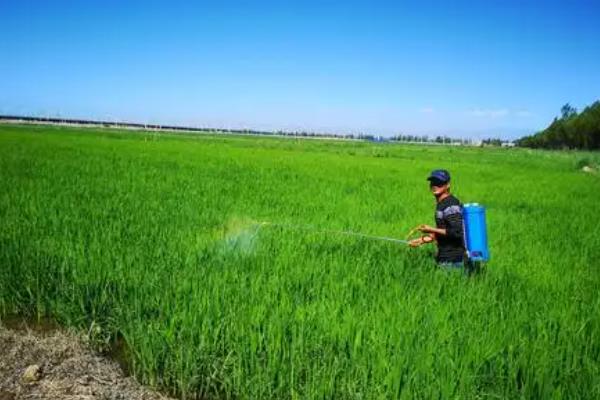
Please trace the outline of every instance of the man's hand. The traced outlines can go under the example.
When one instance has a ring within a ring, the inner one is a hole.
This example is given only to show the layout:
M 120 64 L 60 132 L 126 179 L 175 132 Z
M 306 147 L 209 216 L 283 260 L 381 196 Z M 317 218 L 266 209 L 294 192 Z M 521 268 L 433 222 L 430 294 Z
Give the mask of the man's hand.
M 409 241 L 408 245 L 411 247 L 418 247 L 424 244 L 430 243 L 434 241 L 434 237 L 428 235 L 420 238 L 412 239 L 414 240 Z
M 408 243 L 409 246 L 415 248 L 420 246 L 424 244 L 422 238 L 415 238 L 417 239 L 410 240 Z
M 435 239 L 435 234 L 430 234 L 432 235 L 426 235 L 422 237 L 421 238 L 424 244 L 433 242 Z

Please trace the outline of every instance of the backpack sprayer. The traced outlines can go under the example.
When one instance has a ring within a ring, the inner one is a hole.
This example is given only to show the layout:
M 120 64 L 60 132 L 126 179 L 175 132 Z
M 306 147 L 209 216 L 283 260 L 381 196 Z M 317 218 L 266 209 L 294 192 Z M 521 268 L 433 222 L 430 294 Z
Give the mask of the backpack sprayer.
M 489 255 L 485 214 L 485 208 L 477 203 L 468 203 L 463 206 L 463 221 L 464 243 L 468 260 L 471 262 L 484 262 L 489 260 Z M 405 240 L 390 237 L 370 235 L 358 232 L 343 230 L 320 229 L 304 225 L 298 225 L 275 223 L 265 221 L 258 224 L 255 236 L 261 228 L 268 226 L 280 227 L 287 229 L 307 231 L 317 233 L 343 235 L 363 238 L 371 240 L 386 241 L 408 245 L 411 237 L 419 228 L 412 229 Z
M 464 242 L 467 253 L 467 257 L 469 261 L 478 263 L 483 262 L 487 262 L 490 258 L 488 246 L 486 221 L 485 212 L 485 208 L 481 205 L 477 203 L 468 203 L 463 206 L 463 222 Z

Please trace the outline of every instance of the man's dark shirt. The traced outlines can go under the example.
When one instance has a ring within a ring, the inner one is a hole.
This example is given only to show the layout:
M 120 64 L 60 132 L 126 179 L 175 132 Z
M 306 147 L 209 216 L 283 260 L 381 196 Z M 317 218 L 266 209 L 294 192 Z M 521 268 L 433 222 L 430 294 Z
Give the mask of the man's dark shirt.
M 459 200 L 451 194 L 440 202 L 437 203 L 435 217 L 437 228 L 446 229 L 446 235 L 437 235 L 438 253 L 436 258 L 437 262 L 462 262 L 464 255 L 463 227 L 462 206 Z

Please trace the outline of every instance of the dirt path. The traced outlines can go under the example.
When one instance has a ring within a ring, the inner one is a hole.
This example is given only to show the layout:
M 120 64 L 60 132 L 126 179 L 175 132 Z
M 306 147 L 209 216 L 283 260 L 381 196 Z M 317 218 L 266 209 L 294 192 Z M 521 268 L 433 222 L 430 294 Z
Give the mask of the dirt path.
M 29 330 L 15 330 L 6 328 L 0 321 L 0 400 L 42 399 L 73 400 L 111 399 L 126 399 L 165 400 L 169 398 L 139 385 L 133 378 L 125 376 L 116 362 L 96 354 L 87 346 L 81 338 L 70 333 L 58 330 L 47 332 L 37 332 Z

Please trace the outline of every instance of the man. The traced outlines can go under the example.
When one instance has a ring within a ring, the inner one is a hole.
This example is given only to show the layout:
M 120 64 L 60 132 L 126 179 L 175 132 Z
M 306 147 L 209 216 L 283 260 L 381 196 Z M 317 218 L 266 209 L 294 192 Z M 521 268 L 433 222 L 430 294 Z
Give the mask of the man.
M 460 201 L 450 193 L 450 175 L 448 171 L 444 170 L 434 170 L 427 179 L 430 183 L 430 188 L 436 199 L 436 210 L 435 214 L 436 228 L 426 225 L 422 225 L 417 229 L 424 234 L 421 238 L 414 239 L 408 243 L 412 247 L 417 247 L 428 243 L 437 242 L 438 250 L 436 256 L 436 260 L 439 265 L 445 267 L 462 267 L 465 251 L 463 237 L 463 228 L 462 207 Z

